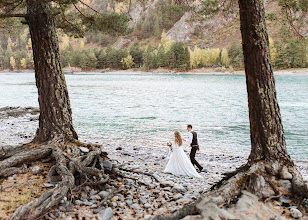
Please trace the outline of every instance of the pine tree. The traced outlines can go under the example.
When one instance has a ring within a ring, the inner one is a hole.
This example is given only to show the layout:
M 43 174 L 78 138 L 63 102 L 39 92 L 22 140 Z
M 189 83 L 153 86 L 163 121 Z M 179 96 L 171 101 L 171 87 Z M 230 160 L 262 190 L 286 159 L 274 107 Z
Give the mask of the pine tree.
M 130 48 L 129 52 L 134 60 L 134 66 L 138 68 L 142 66 L 143 59 L 143 55 L 144 51 L 140 49 L 139 45 L 138 43 L 134 43 Z
M 157 63 L 158 67 L 165 67 L 166 65 L 166 59 L 165 50 L 163 45 L 161 45 L 158 50 L 157 59 Z

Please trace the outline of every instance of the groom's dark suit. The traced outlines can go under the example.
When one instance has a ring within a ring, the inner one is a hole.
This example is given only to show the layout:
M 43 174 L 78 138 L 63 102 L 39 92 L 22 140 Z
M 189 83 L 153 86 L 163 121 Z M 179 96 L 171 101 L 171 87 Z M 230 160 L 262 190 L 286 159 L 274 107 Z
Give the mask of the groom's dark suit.
M 190 144 L 191 146 L 190 159 L 193 165 L 196 165 L 199 169 L 201 172 L 203 168 L 196 160 L 195 157 L 196 152 L 198 149 L 199 148 L 198 141 L 197 133 L 195 131 L 191 131 L 192 137 L 191 143 Z

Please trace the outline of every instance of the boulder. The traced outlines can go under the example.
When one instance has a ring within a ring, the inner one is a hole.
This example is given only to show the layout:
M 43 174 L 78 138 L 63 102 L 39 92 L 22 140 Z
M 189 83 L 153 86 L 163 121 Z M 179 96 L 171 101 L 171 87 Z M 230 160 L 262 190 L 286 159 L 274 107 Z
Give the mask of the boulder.
M 85 147 L 79 147 L 80 150 L 84 153 L 88 153 L 89 151 L 89 149 Z
M 290 173 L 289 172 L 287 167 L 285 166 L 283 166 L 282 170 L 280 172 L 280 178 L 284 180 L 292 180 L 292 174 Z
M 301 218 L 302 217 L 302 213 L 297 209 L 295 208 L 291 208 L 290 211 L 291 216 L 294 218 Z
M 280 188 L 281 186 L 282 190 L 286 191 L 287 193 L 291 193 L 292 191 L 292 185 L 290 181 L 291 180 L 280 180 L 278 181 Z
M 184 193 L 188 190 L 187 189 L 180 185 L 177 185 L 173 187 L 171 191 L 177 193 Z
M 31 172 L 33 173 L 31 174 L 35 174 L 33 175 L 39 174 L 43 172 L 43 169 L 41 167 L 37 166 L 33 167 Z
M 113 216 L 113 212 L 111 208 L 110 207 L 106 208 L 105 210 L 103 210 L 99 213 L 98 220 L 108 220 L 112 218 Z
M 110 171 L 111 170 L 112 170 L 113 165 L 112 164 L 109 160 L 105 160 L 103 163 L 103 165 L 105 169 Z

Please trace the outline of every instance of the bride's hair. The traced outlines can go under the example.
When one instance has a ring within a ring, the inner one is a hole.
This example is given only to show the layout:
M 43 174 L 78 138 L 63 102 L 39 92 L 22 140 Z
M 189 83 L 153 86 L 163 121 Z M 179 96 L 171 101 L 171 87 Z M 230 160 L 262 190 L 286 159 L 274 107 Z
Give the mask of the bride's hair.
M 177 143 L 180 147 L 182 144 L 182 139 L 179 131 L 175 131 L 174 133 L 175 137 L 175 143 Z

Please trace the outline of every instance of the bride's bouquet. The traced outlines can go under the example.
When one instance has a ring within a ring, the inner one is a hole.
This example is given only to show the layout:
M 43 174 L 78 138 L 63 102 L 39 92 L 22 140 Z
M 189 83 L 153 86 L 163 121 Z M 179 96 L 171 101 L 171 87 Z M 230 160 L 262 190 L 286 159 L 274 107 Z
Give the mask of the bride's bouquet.
M 167 144 L 168 147 L 169 145 L 169 148 L 172 152 L 172 142 L 168 141 Z

